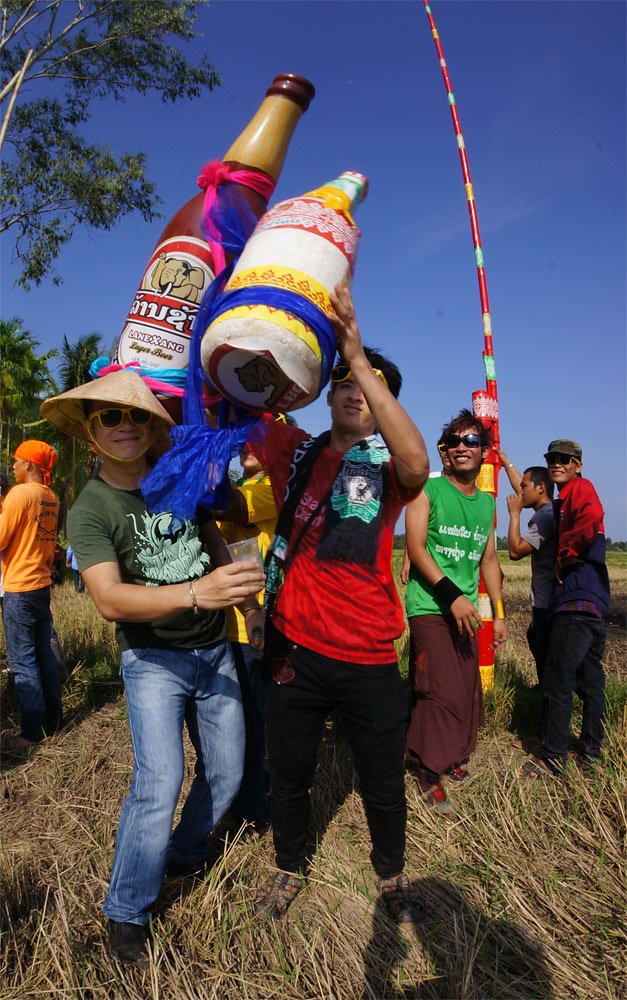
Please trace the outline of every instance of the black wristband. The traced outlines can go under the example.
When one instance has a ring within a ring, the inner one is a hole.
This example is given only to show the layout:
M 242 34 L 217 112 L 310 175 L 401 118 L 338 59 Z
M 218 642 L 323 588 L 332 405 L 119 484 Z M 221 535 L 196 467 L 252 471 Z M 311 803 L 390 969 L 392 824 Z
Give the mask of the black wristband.
M 461 589 L 451 580 L 447 576 L 443 576 L 436 584 L 432 585 L 435 596 L 449 607 L 459 597 L 464 595 Z

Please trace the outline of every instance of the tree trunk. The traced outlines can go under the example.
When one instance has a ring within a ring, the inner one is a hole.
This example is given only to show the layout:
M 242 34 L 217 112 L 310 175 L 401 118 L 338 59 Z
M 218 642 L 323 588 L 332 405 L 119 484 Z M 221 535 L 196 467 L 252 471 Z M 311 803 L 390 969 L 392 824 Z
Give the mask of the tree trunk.
M 27 53 L 22 66 L 19 72 L 7 86 L 13 85 L 13 89 L 0 130 L 0 152 L 1 152 L 11 116 L 23 79 L 33 57 L 34 51 L 31 47 Z M 6 88 L 2 96 L 5 96 Z

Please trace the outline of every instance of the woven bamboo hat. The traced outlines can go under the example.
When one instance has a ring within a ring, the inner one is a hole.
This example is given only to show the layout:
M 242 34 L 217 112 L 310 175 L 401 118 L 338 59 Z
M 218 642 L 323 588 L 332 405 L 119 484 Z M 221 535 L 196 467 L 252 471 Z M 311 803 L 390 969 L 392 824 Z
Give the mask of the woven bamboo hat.
M 43 402 L 40 407 L 41 414 L 52 424 L 68 435 L 91 441 L 85 424 L 86 414 L 85 401 L 102 403 L 108 406 L 129 406 L 148 411 L 169 426 L 174 426 L 174 421 L 152 392 L 146 385 L 140 375 L 128 368 L 105 375 Z

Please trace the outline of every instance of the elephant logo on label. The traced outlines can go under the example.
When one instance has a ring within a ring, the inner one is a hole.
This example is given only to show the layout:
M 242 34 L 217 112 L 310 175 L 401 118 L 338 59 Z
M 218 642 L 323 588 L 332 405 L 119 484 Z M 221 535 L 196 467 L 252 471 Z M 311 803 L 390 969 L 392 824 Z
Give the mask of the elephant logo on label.
M 185 259 L 167 255 L 162 251 L 159 255 L 157 262 L 150 279 L 150 288 L 162 295 L 174 297 L 196 304 L 201 302 L 203 289 L 205 281 L 205 274 L 202 268 L 193 266 Z
M 258 356 L 248 361 L 240 367 L 234 370 L 244 391 L 252 393 L 259 393 L 273 385 L 274 390 L 263 402 L 268 409 L 272 409 L 281 398 L 292 382 L 279 367 L 272 357 L 264 356 Z

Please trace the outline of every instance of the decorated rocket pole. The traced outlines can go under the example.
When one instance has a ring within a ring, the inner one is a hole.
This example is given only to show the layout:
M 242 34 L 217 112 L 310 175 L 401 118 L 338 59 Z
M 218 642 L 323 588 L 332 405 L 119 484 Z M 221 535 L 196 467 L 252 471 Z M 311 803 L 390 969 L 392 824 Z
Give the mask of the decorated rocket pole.
M 468 207 L 477 272 L 482 315 L 484 339 L 483 358 L 487 388 L 472 393 L 473 412 L 491 430 L 492 446 L 481 467 L 477 483 L 478 487 L 496 498 L 498 491 L 498 475 L 501 465 L 498 455 L 500 444 L 497 389 L 488 290 L 476 206 L 467 155 L 455 98 L 438 33 L 429 3 L 423 0 L 435 45 L 446 90 L 458 147 Z M 479 664 L 483 689 L 487 690 L 493 687 L 494 679 L 493 618 L 492 607 L 482 578 L 480 578 L 478 604 L 483 626 L 478 632 Z

